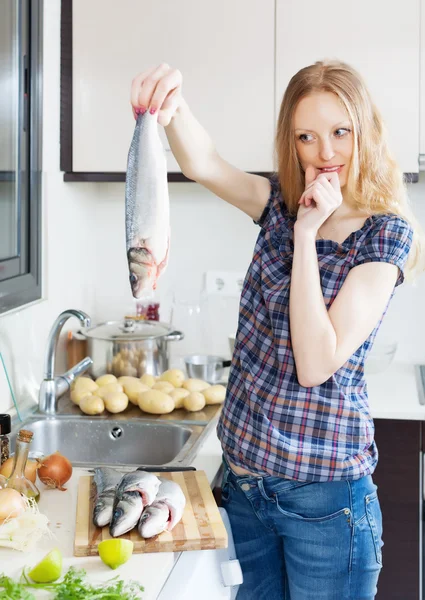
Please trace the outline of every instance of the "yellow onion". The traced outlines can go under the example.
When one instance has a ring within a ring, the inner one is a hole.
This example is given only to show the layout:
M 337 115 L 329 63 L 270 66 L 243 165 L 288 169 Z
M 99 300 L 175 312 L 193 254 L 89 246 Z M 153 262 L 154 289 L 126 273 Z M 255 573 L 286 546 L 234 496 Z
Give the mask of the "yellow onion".
M 25 477 L 31 481 L 32 483 L 36 483 L 36 478 L 38 466 L 38 462 L 33 460 L 27 460 L 25 468 Z M 11 473 L 12 473 L 14 457 L 10 457 L 0 466 L 0 474 L 7 478 L 10 477 Z
M 10 488 L 4 488 L 0 490 L 0 524 L 5 520 L 10 518 L 14 518 L 20 516 L 25 510 L 26 505 L 24 500 L 20 493 L 14 489 Z
M 55 452 L 49 456 L 39 460 L 38 477 L 47 487 L 53 488 L 57 488 L 62 491 L 64 491 L 63 485 L 71 478 L 72 472 L 72 465 L 70 461 L 59 452 Z

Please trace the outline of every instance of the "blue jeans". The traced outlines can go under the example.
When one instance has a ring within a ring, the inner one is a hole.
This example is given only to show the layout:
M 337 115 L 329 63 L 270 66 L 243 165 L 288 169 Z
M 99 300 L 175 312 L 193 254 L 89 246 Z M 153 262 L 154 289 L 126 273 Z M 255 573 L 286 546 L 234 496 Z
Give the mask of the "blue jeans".
M 321 482 L 302 482 L 270 476 L 262 477 L 236 475 L 224 460 L 224 473 L 222 487 L 222 505 L 227 510 L 231 524 L 238 558 L 241 564 L 244 579 L 236 600 L 372 600 L 377 592 L 377 584 L 382 564 L 382 518 L 376 487 L 370 475 L 357 480 Z

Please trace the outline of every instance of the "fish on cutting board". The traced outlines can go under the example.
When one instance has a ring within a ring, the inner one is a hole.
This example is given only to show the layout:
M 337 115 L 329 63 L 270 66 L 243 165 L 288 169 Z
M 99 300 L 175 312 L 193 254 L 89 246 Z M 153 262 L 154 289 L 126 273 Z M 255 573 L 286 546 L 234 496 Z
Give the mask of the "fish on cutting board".
M 155 499 L 161 483 L 160 479 L 152 473 L 143 471 L 134 471 L 128 473 L 123 476 L 116 490 L 116 496 L 119 497 L 121 493 L 135 491 L 141 495 L 144 506 L 150 505 Z
M 115 497 L 113 509 L 113 513 L 110 525 L 110 533 L 112 537 L 116 537 L 128 532 L 136 526 L 141 516 L 143 509 L 155 500 L 160 485 L 160 481 L 158 477 L 152 473 L 140 471 L 134 471 L 126 474 L 122 477 L 115 491 Z
M 110 523 L 112 518 L 114 501 L 115 495 L 115 491 L 122 477 L 122 474 L 114 469 L 106 467 L 99 467 L 94 469 L 94 482 L 96 486 L 96 495 L 95 504 L 93 512 L 93 522 L 97 527 L 102 527 Z
M 126 246 L 130 284 L 134 298 L 141 298 L 144 292 L 149 292 L 156 288 L 158 278 L 166 267 L 168 261 L 170 233 L 169 200 L 165 152 L 159 135 L 156 115 L 151 115 L 148 111 L 138 115 L 128 155 L 125 196 Z
M 112 537 L 117 537 L 126 533 L 134 528 L 138 522 L 143 509 L 143 501 L 141 495 L 137 492 L 123 492 L 119 497 L 115 496 L 112 519 L 110 525 L 109 530 Z
M 180 486 L 175 482 L 171 480 L 163 478 L 159 478 L 161 482 L 157 495 L 153 503 L 145 508 L 140 518 L 138 529 L 140 535 L 144 538 L 150 538 L 166 530 L 172 530 L 177 523 L 181 520 L 186 503 L 186 498 Z

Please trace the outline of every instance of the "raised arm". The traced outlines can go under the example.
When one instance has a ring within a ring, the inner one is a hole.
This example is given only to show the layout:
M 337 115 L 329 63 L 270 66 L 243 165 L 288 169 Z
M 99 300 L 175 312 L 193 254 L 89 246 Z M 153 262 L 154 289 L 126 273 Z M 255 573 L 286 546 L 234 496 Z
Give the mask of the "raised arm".
M 158 114 L 158 123 L 163 125 L 173 153 L 184 175 L 202 185 L 227 202 L 235 206 L 254 219 L 258 219 L 262 213 L 268 199 L 270 191 L 269 181 L 264 177 L 247 173 L 231 165 L 218 154 L 209 135 L 192 113 L 182 94 L 182 74 L 164 63 L 138 75 L 132 82 L 131 99 L 134 116 L 139 111 L 149 110 Z

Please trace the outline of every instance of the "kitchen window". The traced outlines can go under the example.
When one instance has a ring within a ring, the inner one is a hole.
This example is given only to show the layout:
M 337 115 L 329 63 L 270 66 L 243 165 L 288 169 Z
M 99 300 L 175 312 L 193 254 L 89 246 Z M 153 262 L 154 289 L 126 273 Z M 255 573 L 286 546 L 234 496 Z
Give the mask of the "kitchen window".
M 41 126 L 42 2 L 38 0 L 1 0 L 0 5 L 0 314 L 41 298 Z

